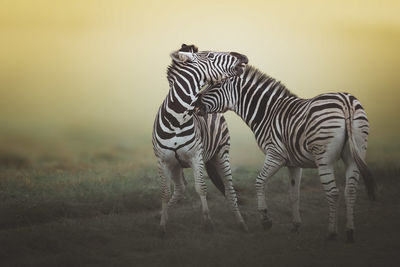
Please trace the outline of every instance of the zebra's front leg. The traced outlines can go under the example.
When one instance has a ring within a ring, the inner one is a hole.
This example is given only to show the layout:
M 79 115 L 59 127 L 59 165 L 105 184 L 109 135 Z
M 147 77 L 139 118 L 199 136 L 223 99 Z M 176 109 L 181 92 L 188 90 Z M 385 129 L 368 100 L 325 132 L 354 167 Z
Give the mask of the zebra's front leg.
M 193 159 L 192 163 L 192 167 L 194 175 L 195 183 L 195 189 L 196 191 L 199 195 L 201 203 L 203 221 L 206 231 L 213 231 L 213 224 L 210 217 L 209 212 L 207 200 L 206 198 L 207 194 L 207 186 L 204 179 L 203 173 L 204 169 L 204 165 L 203 158 L 201 153 L 201 149 L 199 149 Z
M 292 232 L 298 233 L 301 225 L 301 219 L 299 210 L 300 192 L 300 186 L 302 171 L 302 169 L 297 167 L 288 167 L 289 173 L 290 182 L 289 189 L 289 199 L 291 204 L 292 214 L 292 219 L 293 227 Z
M 267 154 L 262 170 L 258 176 L 256 180 L 256 190 L 258 205 L 258 210 L 260 214 L 261 222 L 264 230 L 269 230 L 272 226 L 272 221 L 268 213 L 267 203 L 265 194 L 267 182 L 268 182 L 269 178 L 273 176 L 280 168 L 283 164 L 283 161 L 275 157 L 272 157 L 270 153 Z

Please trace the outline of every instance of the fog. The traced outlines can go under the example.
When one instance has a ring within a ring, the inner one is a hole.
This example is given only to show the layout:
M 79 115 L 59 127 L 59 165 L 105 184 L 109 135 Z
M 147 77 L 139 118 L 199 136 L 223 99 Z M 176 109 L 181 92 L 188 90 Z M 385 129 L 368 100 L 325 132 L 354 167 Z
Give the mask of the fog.
M 168 53 L 179 48 L 182 43 L 195 44 L 201 50 L 236 51 L 247 55 L 251 64 L 284 83 L 288 88 L 300 97 L 310 97 L 323 92 L 346 91 L 358 97 L 366 110 L 371 124 L 371 140 L 377 142 L 397 140 L 399 107 L 400 61 L 400 19 L 398 12 L 400 5 L 399 1 L 337 1 L 330 3 L 315 1 L 253 1 L 204 1 L 191 3 L 186 1 L 2 1 L 0 12 L 0 118 L 2 135 L 25 134 L 55 134 L 70 129 L 93 129 L 97 131 L 113 132 L 117 138 L 143 139 L 150 149 L 151 132 L 155 114 L 169 88 L 166 78 L 166 69 L 171 61 Z M 255 143 L 248 129 L 235 114 L 231 113 L 227 115 L 234 144 Z

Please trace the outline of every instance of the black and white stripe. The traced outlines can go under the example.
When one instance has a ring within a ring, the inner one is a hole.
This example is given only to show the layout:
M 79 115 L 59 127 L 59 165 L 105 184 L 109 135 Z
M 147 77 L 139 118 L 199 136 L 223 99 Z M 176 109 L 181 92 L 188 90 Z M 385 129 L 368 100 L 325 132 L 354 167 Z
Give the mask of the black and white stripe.
M 328 237 L 332 239 L 337 233 L 337 210 L 339 191 L 335 181 L 334 172 L 334 163 L 342 158 L 345 164 L 346 179 L 345 196 L 347 211 L 347 235 L 349 243 L 353 241 L 354 219 L 354 204 L 356 196 L 356 190 L 360 175 L 362 175 L 369 195 L 371 199 L 375 198 L 375 182 L 364 161 L 366 152 L 369 127 L 367 116 L 359 101 L 349 93 L 334 93 L 324 94 L 308 99 L 302 99 L 289 92 L 284 85 L 251 66 L 247 66 L 243 74 L 239 77 L 230 78 L 219 84 L 210 86 L 199 94 L 195 103 L 197 114 L 223 112 L 231 110 L 238 114 L 252 130 L 259 146 L 266 156 L 262 170 L 256 181 L 256 188 L 259 208 L 263 224 L 268 229 L 272 224 L 268 215 L 265 194 L 266 181 L 283 166 L 288 166 L 291 181 L 290 196 L 293 212 L 293 223 L 296 231 L 301 223 L 299 212 L 299 188 L 301 176 L 301 168 L 318 168 L 320 179 L 329 204 L 329 216 Z
M 210 178 L 220 191 L 228 197 L 237 220 L 243 229 L 247 229 L 238 207 L 236 193 L 233 187 L 229 157 L 230 136 L 224 117 L 220 114 L 216 114 L 201 116 L 193 115 L 186 112 L 191 103 L 199 92 L 199 88 L 208 82 L 216 82 L 242 73 L 247 60 L 245 56 L 237 53 L 207 52 L 198 52 L 195 46 L 182 45 L 180 50 L 171 54 L 173 61 L 167 72 L 167 76 L 170 86 L 169 92 L 158 111 L 153 128 L 153 147 L 158 163 L 162 195 L 162 206 L 160 226 L 161 233 L 165 233 L 167 218 L 167 209 L 183 197 L 186 182 L 183 173 L 183 168 L 192 167 L 194 174 L 196 192 L 200 195 L 204 222 L 206 227 L 212 227 L 206 199 L 207 188 L 203 176 L 204 166 Z M 174 185 L 174 191 L 170 199 L 170 179 Z

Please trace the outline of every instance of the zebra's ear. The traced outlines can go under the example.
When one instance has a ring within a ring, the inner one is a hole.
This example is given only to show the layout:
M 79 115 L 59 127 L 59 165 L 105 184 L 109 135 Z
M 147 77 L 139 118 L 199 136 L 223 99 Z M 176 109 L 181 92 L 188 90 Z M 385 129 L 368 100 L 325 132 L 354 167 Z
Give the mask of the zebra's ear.
M 194 45 L 190 45 L 182 44 L 181 49 L 178 51 L 185 52 L 189 52 L 196 53 L 198 52 L 198 48 Z
M 170 55 L 173 60 L 177 62 L 192 62 L 194 60 L 194 56 L 193 53 L 189 52 L 186 52 L 176 51 L 170 54 Z

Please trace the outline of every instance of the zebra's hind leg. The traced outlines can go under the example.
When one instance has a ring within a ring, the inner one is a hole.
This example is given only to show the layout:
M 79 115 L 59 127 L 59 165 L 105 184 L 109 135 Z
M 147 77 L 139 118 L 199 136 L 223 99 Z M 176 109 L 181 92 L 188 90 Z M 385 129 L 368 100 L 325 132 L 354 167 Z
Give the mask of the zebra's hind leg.
M 292 221 L 293 225 L 292 232 L 298 233 L 301 225 L 301 219 L 299 210 L 300 192 L 300 186 L 302 171 L 302 169 L 297 167 L 288 167 L 289 173 L 290 182 L 289 189 L 289 197 L 291 205 L 292 213 Z
M 348 143 L 347 143 L 342 153 L 342 158 L 345 164 L 345 171 L 346 181 L 345 190 L 346 214 L 346 225 L 347 243 L 354 243 L 354 208 L 356 197 L 357 190 L 357 186 L 359 181 L 360 174 L 355 161 L 351 155 Z
M 229 199 L 231 209 L 235 216 L 236 220 L 240 227 L 243 232 L 248 232 L 248 228 L 240 212 L 238 204 L 237 195 L 233 185 L 232 174 L 229 157 L 228 150 L 224 149 L 220 149 L 220 150 L 210 161 L 206 163 L 206 168 L 209 175 L 212 180 L 222 180 L 223 186 L 225 197 Z
M 328 232 L 327 239 L 330 240 L 335 239 L 337 235 L 337 211 L 338 205 L 339 191 L 336 185 L 334 174 L 333 164 L 328 164 L 318 160 L 317 165 L 321 183 L 324 190 L 329 207 L 329 217 Z
M 207 194 L 207 186 L 205 182 L 203 174 L 204 166 L 204 165 L 201 148 L 196 153 L 192 160 L 192 167 L 194 175 L 195 183 L 195 189 L 196 191 L 199 195 L 201 202 L 203 222 L 206 231 L 211 232 L 213 231 L 213 224 L 209 214 L 209 210 L 207 200 L 206 198 Z
M 172 179 L 174 182 L 174 191 L 172 196 L 168 203 L 168 207 L 170 207 L 174 205 L 180 200 L 184 198 L 184 194 L 186 187 L 185 182 L 186 182 L 184 177 L 183 170 L 181 167 L 176 167 L 172 172 Z
M 168 203 L 170 195 L 170 188 L 171 172 L 167 165 L 163 163 L 162 159 L 158 159 L 158 169 L 160 178 L 161 194 L 162 206 L 160 214 L 161 214 L 159 233 L 160 236 L 164 236 L 166 232 L 166 225 L 168 218 Z
M 278 153 L 274 153 L 273 151 L 267 151 L 265 161 L 262 170 L 258 176 L 256 180 L 256 190 L 258 205 L 258 210 L 260 214 L 261 220 L 264 230 L 269 230 L 272 226 L 272 221 L 268 213 L 266 198 L 265 193 L 267 181 L 280 169 L 284 162 L 280 157 Z

